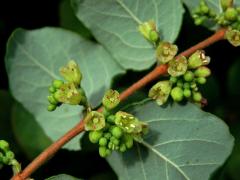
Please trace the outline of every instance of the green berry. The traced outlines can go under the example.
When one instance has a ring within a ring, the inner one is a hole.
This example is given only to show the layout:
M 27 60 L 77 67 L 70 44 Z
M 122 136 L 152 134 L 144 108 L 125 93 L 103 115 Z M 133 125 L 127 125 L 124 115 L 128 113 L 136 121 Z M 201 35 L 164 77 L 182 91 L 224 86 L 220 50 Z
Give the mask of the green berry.
M 108 123 L 115 124 L 115 115 L 111 115 L 107 117 L 107 121 Z
M 197 68 L 194 73 L 197 77 L 208 77 L 211 73 L 211 72 L 209 68 L 205 66 L 200 66 L 202 67 Z
M 50 93 L 52 93 L 56 92 L 56 90 L 53 86 L 49 86 L 48 90 L 49 90 Z
M 172 97 L 174 101 L 179 102 L 183 99 L 183 92 L 182 88 L 178 87 L 176 87 L 172 89 L 171 94 Z
M 184 89 L 183 94 L 186 98 L 189 98 L 191 95 L 191 90 L 189 89 Z
M 108 142 L 107 138 L 103 137 L 102 136 L 99 140 L 99 145 L 102 146 L 106 146 Z
M 121 128 L 117 126 L 116 126 L 112 128 L 111 132 L 114 137 L 119 138 L 122 136 L 123 132 Z
M 193 81 L 190 85 L 191 89 L 195 89 L 197 86 L 198 85 L 194 82 Z
M 196 102 L 200 102 L 202 98 L 202 96 L 200 92 L 193 92 L 193 100 Z
M 226 9 L 224 16 L 226 19 L 226 20 L 233 21 L 237 20 L 238 13 L 236 9 L 232 7 L 230 7 Z
M 184 75 L 184 80 L 189 82 L 193 80 L 194 76 L 194 73 L 191 71 L 187 71 Z
M 205 80 L 207 79 L 203 77 L 199 77 L 198 79 L 197 77 L 197 82 L 200 84 L 205 84 L 207 80 Z
M 175 77 L 171 76 L 170 79 L 171 84 L 172 83 L 176 83 L 177 81 L 177 77 Z
M 116 137 L 112 136 L 110 139 L 110 140 L 113 144 L 117 146 L 118 144 L 119 146 L 119 141 Z
M 47 108 L 48 111 L 54 111 L 55 110 L 57 106 L 54 104 L 49 104 Z
M 155 31 L 150 31 L 149 36 L 149 40 L 153 42 L 156 42 L 158 40 L 159 36 L 157 32 Z
M 0 140 L 0 149 L 5 150 L 3 151 L 8 151 L 9 149 L 9 143 L 8 142 L 4 140 Z
M 190 88 L 190 84 L 187 82 L 186 81 L 183 85 L 184 89 L 189 89 Z
M 97 143 L 102 136 L 103 132 L 102 134 L 102 131 L 91 131 L 89 134 L 89 138 L 90 142 L 95 143 Z
M 52 84 L 54 88 L 58 89 L 65 83 L 61 80 L 54 80 Z
M 104 158 L 108 155 L 107 149 L 104 145 L 104 147 L 99 147 L 99 155 Z
M 178 80 L 177 85 L 179 87 L 183 87 L 183 83 L 182 80 Z
M 49 103 L 54 104 L 52 105 L 57 105 L 58 103 L 56 99 L 55 99 L 53 95 L 49 95 L 51 96 L 48 96 L 48 99 Z
M 204 18 L 200 17 L 197 17 L 197 19 L 196 17 L 194 21 L 195 25 L 199 26 L 200 25 L 204 22 Z
M 121 144 L 119 150 L 121 152 L 125 152 L 127 149 L 125 144 Z
M 6 151 L 6 157 L 10 160 L 14 159 L 15 156 L 13 152 L 12 151 L 8 151 L 7 153 Z
M 108 139 L 110 139 L 112 135 L 110 134 L 112 133 L 104 133 L 104 137 Z
M 129 149 L 133 147 L 133 138 L 129 138 L 125 143 L 126 147 Z
M 206 14 L 209 12 L 209 9 L 207 5 L 202 5 L 200 8 L 201 13 Z

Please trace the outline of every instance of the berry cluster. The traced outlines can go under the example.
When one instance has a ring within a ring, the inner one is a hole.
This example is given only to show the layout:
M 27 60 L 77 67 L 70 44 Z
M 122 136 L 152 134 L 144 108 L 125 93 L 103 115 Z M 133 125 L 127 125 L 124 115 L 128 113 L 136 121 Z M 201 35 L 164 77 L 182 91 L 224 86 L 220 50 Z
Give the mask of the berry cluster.
M 4 164 L 7 165 L 11 165 L 13 170 L 14 174 L 16 174 L 21 171 L 21 166 L 15 158 L 15 157 L 14 153 L 10 150 L 8 142 L 7 142 L 4 140 L 0 140 L 0 167 L 4 165 Z
M 199 104 L 204 99 L 199 91 L 198 85 L 206 84 L 206 79 L 211 73 L 210 69 L 205 66 L 210 62 L 210 58 L 205 55 L 204 51 L 199 50 L 190 56 L 188 60 L 184 57 L 177 59 L 173 59 L 169 61 L 168 66 L 168 72 L 170 76 L 169 80 L 160 81 L 151 88 L 149 92 L 149 97 L 155 100 L 159 106 L 163 104 L 168 100 L 169 95 L 171 95 L 172 99 L 177 102 L 181 102 L 184 98 Z
M 138 120 L 137 118 L 130 114 L 122 111 L 114 112 L 114 108 L 119 104 L 120 100 L 118 91 L 113 90 L 108 90 L 105 94 L 103 98 L 102 102 L 104 109 L 103 113 L 95 111 L 90 111 L 84 120 L 85 124 L 85 130 L 89 131 L 89 138 L 90 142 L 95 143 L 99 145 L 99 153 L 101 157 L 105 157 L 111 154 L 112 150 L 113 151 L 125 152 L 128 148 L 129 150 L 133 145 L 134 140 L 141 140 L 142 135 L 147 134 L 147 124 L 144 123 Z
M 48 106 L 48 111 L 53 111 L 59 106 L 64 103 L 66 104 L 77 105 L 86 105 L 86 97 L 84 92 L 80 85 L 82 77 L 81 73 L 78 66 L 75 61 L 69 61 L 69 62 L 66 66 L 61 68 L 60 71 L 61 74 L 67 82 L 65 82 L 61 80 L 54 80 L 49 88 L 49 91 L 50 95 L 48 96 L 48 100 L 50 104 Z
M 235 46 L 239 46 L 240 44 L 240 7 L 235 7 L 233 1 L 234 0 L 221 0 L 221 2 L 222 12 L 218 14 L 212 9 L 210 8 L 204 0 L 201 0 L 199 6 L 194 10 L 193 11 L 193 15 L 194 21 L 196 25 L 200 25 L 205 23 L 209 23 L 219 25 L 224 27 L 228 27 L 228 31 L 226 34 L 226 38 L 231 44 Z

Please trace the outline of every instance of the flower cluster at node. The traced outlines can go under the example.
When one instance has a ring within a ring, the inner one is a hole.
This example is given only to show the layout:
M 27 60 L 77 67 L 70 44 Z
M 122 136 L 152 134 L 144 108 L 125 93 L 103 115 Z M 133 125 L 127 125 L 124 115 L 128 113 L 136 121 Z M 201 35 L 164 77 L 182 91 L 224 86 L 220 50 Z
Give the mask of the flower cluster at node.
M 149 93 L 149 97 L 155 100 L 158 105 L 162 105 L 167 102 L 170 95 L 174 101 L 179 102 L 185 99 L 189 100 L 196 103 L 200 104 L 203 98 L 199 90 L 198 86 L 206 83 L 206 79 L 211 73 L 210 69 L 205 66 L 210 62 L 210 58 L 205 55 L 204 51 L 198 50 L 187 59 L 187 58 L 183 56 L 178 59 L 173 59 L 169 61 L 168 66 L 168 72 L 170 76 L 169 80 L 164 80 L 157 83 L 150 89 Z
M 16 161 L 14 153 L 10 150 L 10 148 L 8 142 L 4 140 L 0 140 L 0 168 L 4 165 L 8 165 L 12 166 L 12 169 L 14 173 L 15 174 L 19 173 L 21 170 L 21 166 L 17 160 Z
M 142 122 L 137 118 L 131 114 L 121 111 L 114 112 L 114 108 L 116 108 L 120 101 L 119 94 L 116 90 L 108 90 L 105 94 L 102 101 L 104 108 L 103 112 L 91 111 L 88 112 L 84 120 L 85 126 L 85 130 L 89 131 L 89 140 L 93 143 L 98 144 L 99 148 L 99 153 L 101 157 L 105 157 L 111 154 L 113 151 L 124 152 L 128 149 L 132 148 L 134 140 L 141 141 L 142 136 L 147 133 L 148 127 L 146 123 Z
M 200 25 L 206 23 L 210 24 L 208 23 L 219 25 L 223 27 L 228 27 L 228 29 L 225 38 L 234 46 L 239 46 L 240 44 L 240 7 L 238 7 L 234 6 L 234 4 L 233 0 L 221 0 L 221 4 L 222 12 L 218 14 L 212 9 L 209 7 L 207 3 L 203 0 L 201 0 L 199 6 L 195 9 L 193 11 L 192 15 L 194 19 L 194 21 L 196 25 Z
M 84 92 L 80 85 L 82 77 L 82 75 L 78 66 L 75 61 L 72 60 L 68 62 L 68 64 L 64 67 L 60 68 L 60 73 L 66 81 L 65 83 L 63 80 L 53 80 L 52 84 L 49 88 L 49 91 L 50 95 L 48 96 L 48 100 L 50 104 L 48 106 L 48 111 L 53 111 L 59 106 L 62 104 L 79 105 L 86 105 L 86 97 Z

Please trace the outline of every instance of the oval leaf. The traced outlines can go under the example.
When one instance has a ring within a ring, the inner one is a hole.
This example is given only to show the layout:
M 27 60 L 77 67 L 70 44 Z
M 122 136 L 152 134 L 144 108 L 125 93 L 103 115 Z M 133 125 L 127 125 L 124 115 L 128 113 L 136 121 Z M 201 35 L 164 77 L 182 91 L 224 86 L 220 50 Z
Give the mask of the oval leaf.
M 78 106 L 65 105 L 51 113 L 46 110 L 48 102 L 47 103 L 48 87 L 54 79 L 61 79 L 59 72 L 59 68 L 64 65 L 70 60 L 73 59 L 78 63 L 83 74 L 83 80 L 82 84 L 84 88 L 92 106 L 94 107 L 100 104 L 101 100 L 105 92 L 110 86 L 112 78 L 123 71 L 115 62 L 111 57 L 101 46 L 85 40 L 78 35 L 69 31 L 56 28 L 42 28 L 42 29 L 30 31 L 19 29 L 14 32 L 10 38 L 8 43 L 6 59 L 6 65 L 10 83 L 10 88 L 14 97 L 31 113 L 49 137 L 54 141 L 57 139 L 78 123 L 81 117 L 81 108 Z M 67 146 L 70 149 L 79 149 L 79 137 L 68 143 Z
M 189 103 L 189 104 L 182 106 L 177 104 L 169 105 L 166 107 L 158 107 L 155 102 L 149 102 L 149 101 L 131 108 L 128 110 L 140 119 L 148 123 L 150 127 L 150 131 L 145 138 L 142 144 L 136 144 L 134 148 L 126 153 L 120 154 L 115 153 L 107 159 L 118 175 L 120 180 L 156 180 L 160 179 L 173 180 L 179 179 L 188 180 L 206 180 L 210 178 L 211 173 L 223 163 L 232 151 L 233 143 L 233 138 L 229 132 L 228 128 L 222 120 L 213 115 L 202 111 L 197 107 Z
M 146 21 L 153 20 L 156 22 L 157 28 L 160 32 L 162 36 L 162 39 L 172 42 L 175 40 L 179 32 L 182 20 L 182 16 L 184 11 L 182 6 L 181 1 L 171 0 L 166 1 L 162 0 L 157 1 L 155 0 L 148 1 L 144 0 L 133 1 L 125 0 L 72 0 L 75 11 L 78 18 L 90 29 L 97 40 L 104 45 L 107 49 L 124 68 L 139 70 L 149 68 L 155 61 L 155 54 L 152 45 L 146 41 L 138 31 L 138 25 Z

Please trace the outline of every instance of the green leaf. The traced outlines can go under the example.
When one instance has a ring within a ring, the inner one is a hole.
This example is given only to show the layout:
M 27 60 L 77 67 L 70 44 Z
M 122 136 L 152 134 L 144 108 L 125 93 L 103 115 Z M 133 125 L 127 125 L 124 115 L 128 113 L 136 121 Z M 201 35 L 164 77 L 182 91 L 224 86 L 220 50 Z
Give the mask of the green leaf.
M 130 113 L 132 113 L 140 119 L 148 123 L 150 127 L 150 131 L 146 136 L 142 144 L 136 144 L 133 149 L 121 155 L 116 153 L 109 157 L 108 161 L 118 175 L 119 179 L 130 180 L 152 180 L 163 179 L 174 180 L 178 179 L 193 180 L 202 180 L 209 179 L 212 172 L 222 165 L 231 152 L 233 145 L 233 139 L 226 124 L 220 119 L 209 113 L 204 112 L 194 105 L 189 103 L 183 106 L 175 103 L 164 107 L 158 107 L 155 102 L 145 101 L 143 104 L 136 105 L 129 109 Z
M 22 105 L 18 103 L 14 103 L 12 110 L 12 114 L 11 121 L 14 134 L 23 151 L 27 156 L 30 159 L 32 159 L 41 153 L 44 149 L 48 147 L 52 142 L 45 134 L 43 130 L 33 116 L 25 109 L 24 109 Z
M 110 87 L 112 78 L 123 71 L 115 62 L 112 58 L 101 46 L 85 40 L 76 34 L 69 31 L 56 28 L 43 28 L 38 30 L 28 31 L 19 29 L 14 32 L 10 38 L 7 46 L 6 65 L 10 83 L 10 88 L 14 97 L 31 113 L 39 124 L 43 129 L 48 137 L 53 141 L 57 140 L 61 136 L 78 123 L 81 118 L 81 112 L 82 108 L 78 106 L 65 105 L 53 112 L 49 112 L 46 110 L 48 102 L 47 103 L 48 87 L 53 79 L 59 79 L 61 78 L 58 71 L 60 67 L 66 64 L 69 60 L 74 59 L 79 65 L 83 75 L 82 87 L 86 90 L 86 94 L 92 106 L 95 107 L 100 104 L 103 95 L 106 89 Z M 71 149 L 79 149 L 79 136 L 70 141 L 65 147 Z
M 58 174 L 60 175 L 56 175 L 48 178 L 45 180 L 81 180 L 78 178 L 76 178 L 72 176 L 65 174 Z
M 153 19 L 156 22 L 157 28 L 160 32 L 164 40 L 172 42 L 175 40 L 179 32 L 182 20 L 182 17 L 184 10 L 180 1 L 172 0 L 158 0 L 160 1 L 153 0 L 149 1 L 143 0 L 134 1 L 124 0 L 72 0 L 73 6 L 75 10 L 77 17 L 90 29 L 97 40 L 104 45 L 104 46 L 116 59 L 125 69 L 129 69 L 140 70 L 149 68 L 155 61 L 155 54 L 152 45 L 148 42 L 143 37 L 138 31 L 139 24 Z
M 92 38 L 91 32 L 78 20 L 73 11 L 70 4 L 70 0 L 61 0 L 61 2 L 59 6 L 59 16 L 60 26 L 67 29 L 71 30 L 80 34 L 81 36 L 89 39 Z

